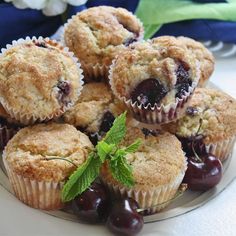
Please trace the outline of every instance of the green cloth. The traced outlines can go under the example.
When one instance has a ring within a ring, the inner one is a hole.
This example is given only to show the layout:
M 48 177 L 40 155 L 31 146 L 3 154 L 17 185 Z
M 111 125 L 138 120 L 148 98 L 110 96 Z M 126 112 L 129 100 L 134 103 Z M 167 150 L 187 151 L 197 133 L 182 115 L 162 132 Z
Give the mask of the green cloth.
M 158 30 L 162 25 L 166 23 L 170 23 L 184 20 L 199 19 L 210 19 L 230 21 L 236 21 L 236 0 L 228 0 L 228 3 L 207 3 L 205 4 L 193 2 L 189 0 L 140 0 L 139 4 L 136 10 L 136 14 L 144 24 L 145 32 L 145 39 L 152 37 Z

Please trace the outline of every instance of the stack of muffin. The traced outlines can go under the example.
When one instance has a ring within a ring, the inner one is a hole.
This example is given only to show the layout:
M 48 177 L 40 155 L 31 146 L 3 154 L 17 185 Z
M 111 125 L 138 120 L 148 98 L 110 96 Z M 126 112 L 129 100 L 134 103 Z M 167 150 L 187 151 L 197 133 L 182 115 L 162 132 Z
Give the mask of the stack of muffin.
M 60 193 L 63 184 L 79 165 L 83 164 L 91 150 L 110 128 L 115 118 L 126 110 L 129 111 L 127 122 L 127 134 L 121 145 L 128 146 L 137 138 L 142 139 L 141 147 L 134 153 L 125 156 L 133 169 L 135 187 L 128 188 L 114 180 L 106 165 L 102 168 L 101 179 L 116 196 L 125 195 L 133 197 L 143 209 L 150 208 L 152 213 L 158 211 L 167 205 L 168 201 L 174 197 L 183 179 L 187 166 L 186 158 L 179 139 L 191 140 L 191 138 L 201 135 L 203 144 L 208 151 L 214 154 L 223 161 L 230 155 L 234 144 L 236 132 L 236 101 L 228 95 L 215 89 L 204 88 L 214 69 L 214 59 L 211 53 L 200 43 L 188 38 L 165 36 L 143 42 L 143 27 L 141 22 L 131 13 L 122 8 L 103 7 L 90 8 L 75 15 L 65 24 L 62 40 L 63 46 L 58 42 L 43 38 L 21 39 L 7 46 L 0 55 L 0 115 L 1 119 L 0 140 L 3 150 L 3 161 L 16 196 L 25 203 L 35 208 L 51 210 L 63 208 Z M 152 130 L 142 128 L 151 125 Z M 69 161 L 62 161 L 57 158 L 67 159 Z

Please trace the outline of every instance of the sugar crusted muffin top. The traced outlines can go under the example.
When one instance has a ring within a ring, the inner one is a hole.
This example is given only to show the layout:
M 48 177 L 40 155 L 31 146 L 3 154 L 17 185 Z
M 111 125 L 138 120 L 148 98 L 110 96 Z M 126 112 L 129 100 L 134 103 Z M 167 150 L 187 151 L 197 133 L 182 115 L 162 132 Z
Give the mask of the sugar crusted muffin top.
M 56 44 L 49 41 L 43 41 L 39 43 L 35 41 L 28 41 L 13 46 L 5 51 L 0 58 L 0 92 L 3 105 L 7 112 L 12 115 L 9 109 L 15 114 L 20 114 L 20 116 L 39 118 L 52 117 L 63 109 L 65 109 L 75 102 L 78 98 L 79 92 L 82 88 L 81 77 L 81 72 L 77 65 L 68 53 L 64 52 L 62 48 L 59 48 Z
M 126 136 L 122 143 L 125 147 L 133 142 L 138 138 L 141 139 L 141 144 L 139 148 L 136 152 L 126 155 L 126 159 L 131 166 L 132 167 L 135 184 L 133 188 L 137 188 L 139 190 L 143 190 L 147 191 L 158 186 L 167 185 L 176 180 L 179 176 L 183 176 L 186 169 L 186 160 L 179 141 L 175 136 L 170 134 L 166 132 L 157 131 L 151 134 L 144 134 L 141 129 L 136 127 L 131 127 L 133 128 L 128 128 Z M 119 184 L 112 176 L 107 166 L 104 166 L 101 172 L 102 177 L 110 183 Z
M 133 14 L 122 8 L 115 8 L 107 6 L 96 7 L 90 8 L 79 13 L 70 20 L 69 21 L 65 28 L 64 39 L 66 46 L 70 48 L 81 61 L 82 64 L 93 64 L 110 65 L 112 60 L 118 52 L 125 48 L 127 45 L 142 38 L 143 30 L 142 24 L 140 22 Z
M 161 104 L 166 105 L 175 101 L 176 97 L 181 98 L 193 83 L 197 83 L 199 78 L 199 69 L 195 57 L 184 47 L 180 46 L 178 42 L 171 40 L 166 44 L 160 44 L 157 39 L 145 42 L 139 42 L 131 45 L 124 51 L 118 55 L 113 64 L 110 76 L 110 81 L 113 91 L 119 98 L 127 100 L 131 99 L 134 104 L 133 94 L 140 84 L 146 81 L 150 80 L 149 82 L 153 83 L 147 91 L 154 89 L 154 85 L 159 91 L 157 94 L 161 95 L 157 103 L 156 101 L 150 102 L 151 106 L 158 103 Z M 146 99 L 137 96 L 137 102 L 148 106 L 148 101 L 142 101 Z
M 69 176 L 76 168 L 73 164 L 63 160 L 50 160 L 50 158 L 65 158 L 71 161 L 78 166 L 82 164 L 86 159 L 90 150 L 94 147 L 93 146 L 86 135 L 76 130 L 73 126 L 66 124 L 60 124 L 52 123 L 50 124 L 41 124 L 24 128 L 19 131 L 8 143 L 4 152 L 5 160 L 15 173 L 30 179 L 33 179 L 39 181 L 53 181 L 57 182 L 66 180 Z
M 223 139 L 226 139 L 236 135 L 236 100 L 227 94 L 221 91 L 215 89 L 205 88 L 197 88 L 190 102 L 189 106 L 186 111 L 186 115 L 182 118 L 175 122 L 164 126 L 167 130 L 178 135 L 178 136 L 187 138 L 196 136 L 197 134 L 203 136 L 203 140 L 206 144 L 219 141 Z
M 77 103 L 68 111 L 63 116 L 65 121 L 79 128 L 86 129 L 87 132 L 93 133 L 98 131 L 102 121 L 104 114 L 108 111 L 112 113 L 112 115 L 116 116 L 122 113 L 125 109 L 123 105 L 115 99 L 108 85 L 104 83 L 92 82 L 94 83 L 85 84 L 80 97 Z

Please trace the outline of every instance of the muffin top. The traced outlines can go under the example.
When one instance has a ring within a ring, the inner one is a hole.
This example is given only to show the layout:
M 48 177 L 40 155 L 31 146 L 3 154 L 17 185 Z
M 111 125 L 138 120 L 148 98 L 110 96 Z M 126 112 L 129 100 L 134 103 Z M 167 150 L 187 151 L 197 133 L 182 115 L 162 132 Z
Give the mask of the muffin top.
M 204 143 L 209 144 L 207 143 L 215 142 L 232 137 L 232 136 L 236 135 L 236 100 L 227 94 L 221 91 L 213 89 L 207 88 L 197 88 L 190 102 L 189 106 L 186 111 L 186 115 L 180 119 L 176 122 L 168 124 L 164 126 L 167 130 L 178 135 L 178 136 L 187 138 L 196 136 L 197 135 L 202 135 Z
M 77 103 L 68 111 L 64 115 L 64 120 L 68 123 L 72 124 L 76 127 L 86 131 L 92 133 L 99 131 L 102 122 L 105 116 L 109 117 L 114 121 L 115 117 L 122 113 L 125 109 L 123 105 L 115 99 L 108 85 L 104 83 L 99 83 L 95 82 L 93 83 L 85 84 L 80 97 Z
M 175 102 L 177 98 L 182 98 L 189 91 L 190 87 L 195 87 L 198 82 L 199 76 L 199 72 L 196 59 L 186 48 L 181 46 L 177 40 L 173 41 L 170 40 L 168 44 L 160 44 L 156 38 L 151 41 L 141 42 L 130 45 L 130 47 L 118 55 L 113 64 L 110 76 L 110 81 L 112 89 L 116 96 L 127 101 L 131 100 L 132 102 L 145 107 L 159 105 L 157 106 L 164 105 Z
M 175 136 L 170 134 L 166 132 L 158 131 L 154 131 L 142 130 L 136 127 L 131 127 L 133 128 L 128 128 L 126 136 L 122 143 L 125 147 L 132 143 L 138 138 L 141 140 L 141 144 L 139 148 L 136 152 L 126 155 L 126 159 L 131 166 L 132 167 L 135 184 L 133 188 L 140 190 L 145 190 L 147 191 L 158 186 L 168 185 L 176 180 L 177 177 L 182 178 L 186 169 L 186 160 L 179 141 Z M 112 176 L 107 166 L 104 166 L 101 172 L 102 177 L 109 182 L 120 185 Z
M 21 129 L 8 143 L 4 151 L 4 157 L 9 166 L 18 174 L 31 179 L 39 181 L 53 181 L 57 182 L 66 180 L 69 175 L 76 169 L 75 165 L 79 166 L 86 160 L 89 152 L 93 147 L 87 136 L 74 128 L 73 126 L 66 124 L 60 124 L 52 123 L 50 124 L 41 124 Z M 74 163 L 74 165 L 64 160 L 52 158 L 64 158 Z
M 187 37 L 182 37 L 166 36 L 162 36 L 155 39 L 157 43 L 168 46 L 171 42 L 178 45 L 188 49 L 190 53 L 194 55 L 197 60 L 198 60 L 200 68 L 200 75 L 199 86 L 203 86 L 209 78 L 213 72 L 214 68 L 215 60 L 213 55 L 203 44 L 192 39 Z
M 52 41 L 47 41 L 42 39 L 41 41 L 34 40 L 21 42 L 7 49 L 0 57 L 0 89 L 2 104 L 9 114 L 13 117 L 24 122 L 25 120 L 20 118 L 25 117 L 29 120 L 33 118 L 33 120 L 51 118 L 66 109 L 78 99 L 79 92 L 82 88 L 81 71 L 78 67 L 76 62 L 72 59 L 70 55 L 64 51 L 62 47 L 60 49 L 59 45 Z
M 66 46 L 80 59 L 82 64 L 93 64 L 110 65 L 112 60 L 116 55 L 120 51 L 130 44 L 142 38 L 143 32 L 143 28 L 141 23 L 133 14 L 122 8 L 115 8 L 107 6 L 102 6 L 98 7 L 94 7 L 83 11 L 74 16 L 69 21 L 65 28 L 64 39 Z

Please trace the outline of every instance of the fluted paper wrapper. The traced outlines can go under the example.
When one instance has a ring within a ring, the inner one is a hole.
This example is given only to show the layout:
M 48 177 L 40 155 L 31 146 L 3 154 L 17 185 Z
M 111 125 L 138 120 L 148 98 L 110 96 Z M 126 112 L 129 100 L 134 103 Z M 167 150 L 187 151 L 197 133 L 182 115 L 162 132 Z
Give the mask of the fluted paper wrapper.
M 61 192 L 64 182 L 52 182 L 38 181 L 27 178 L 24 177 L 15 173 L 8 164 L 3 153 L 3 160 L 9 179 L 10 183 L 12 187 L 16 197 L 25 204 L 31 207 L 44 210 L 55 210 L 63 208 L 63 204 L 61 200 Z
M 78 60 L 74 55 L 72 52 L 70 52 L 68 48 L 63 46 L 58 42 L 54 40 L 52 40 L 48 38 L 39 37 L 39 38 L 34 37 L 30 38 L 31 37 L 26 37 L 25 39 L 21 38 L 17 40 L 12 41 L 12 44 L 8 44 L 7 43 L 6 48 L 1 49 L 0 56 L 0 57 L 9 49 L 17 45 L 23 44 L 29 42 L 40 43 L 44 43 L 49 44 L 65 52 L 77 65 L 79 73 L 80 86 L 78 90 L 78 96 L 80 95 L 84 84 L 83 79 L 84 78 L 82 68 L 81 70 L 81 65 Z M 32 124 L 37 122 L 41 122 L 50 120 L 61 115 L 71 107 L 75 104 L 71 103 L 67 106 L 65 106 L 61 107 L 58 111 L 48 116 L 40 116 L 40 113 L 36 116 L 35 116 L 31 114 L 22 114 L 17 111 L 6 102 L 4 98 L 0 96 L 0 102 L 9 115 L 16 120 L 25 125 Z
M 234 145 L 236 140 L 236 136 L 234 136 L 220 142 L 207 144 L 205 146 L 207 152 L 212 154 L 214 155 L 222 161 L 224 161 L 229 157 L 233 150 Z
M 170 200 L 174 198 L 181 184 L 184 177 L 185 171 L 187 167 L 187 162 L 186 165 L 185 170 L 178 175 L 172 183 L 165 185 L 155 187 L 157 188 L 152 187 L 147 191 L 139 190 L 125 187 L 117 184 L 109 183 L 106 178 L 102 177 L 102 181 L 107 188 L 108 188 L 112 195 L 116 197 L 117 198 L 130 197 L 137 201 L 139 205 L 140 208 L 145 210 L 145 213 L 150 214 L 152 214 L 158 212 L 167 206 L 171 202 Z
M 121 97 L 116 91 L 115 86 L 112 79 L 115 60 L 113 60 L 113 62 L 111 66 L 110 65 L 109 76 L 109 81 L 113 92 L 116 96 L 120 100 L 125 104 L 132 113 L 134 117 L 134 118 L 143 123 L 152 124 L 162 124 L 171 122 L 180 118 L 185 114 L 186 109 L 188 106 L 195 89 L 197 87 L 200 76 L 200 71 L 198 63 L 196 63 L 197 72 L 197 76 L 196 79 L 185 93 L 181 98 L 176 98 L 174 103 L 173 103 L 166 105 L 161 105 L 156 104 L 152 107 L 149 103 L 147 106 L 139 105 L 136 101 L 134 102 L 133 103 L 131 99 L 126 99 L 125 97 Z

